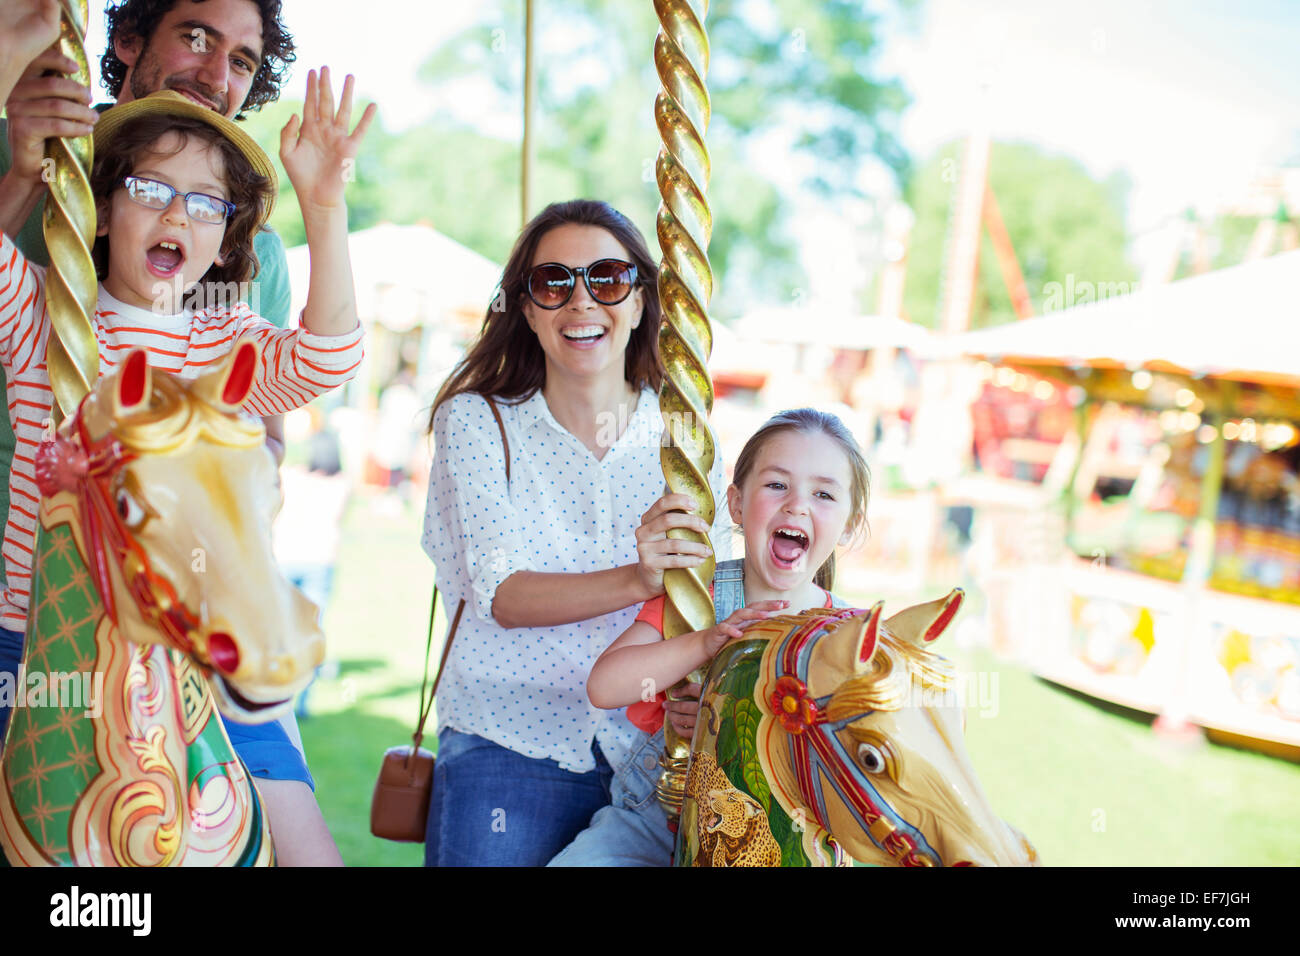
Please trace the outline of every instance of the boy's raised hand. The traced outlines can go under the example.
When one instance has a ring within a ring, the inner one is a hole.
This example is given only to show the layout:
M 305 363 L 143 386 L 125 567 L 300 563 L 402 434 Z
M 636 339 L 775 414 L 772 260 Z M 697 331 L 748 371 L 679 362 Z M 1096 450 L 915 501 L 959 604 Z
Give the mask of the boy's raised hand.
M 376 111 L 376 104 L 370 104 L 350 135 L 354 77 L 346 76 L 337 112 L 335 108 L 328 67 L 322 67 L 319 75 L 313 70 L 308 74 L 306 95 L 302 117 L 294 116 L 282 130 L 280 156 L 306 217 L 314 211 L 328 211 L 343 206 L 345 185 L 350 167 Z

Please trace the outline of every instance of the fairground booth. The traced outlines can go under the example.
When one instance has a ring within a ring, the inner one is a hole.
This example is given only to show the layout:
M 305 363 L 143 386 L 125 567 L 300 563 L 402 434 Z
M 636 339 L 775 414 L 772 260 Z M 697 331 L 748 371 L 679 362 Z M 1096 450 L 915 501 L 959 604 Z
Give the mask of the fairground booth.
M 1295 755 L 1300 744 L 1300 253 L 1294 251 L 958 338 L 962 352 L 980 360 L 993 411 L 1017 404 L 1020 419 L 1048 422 L 1032 436 L 1002 434 L 988 424 L 983 458 L 1001 461 L 1002 475 L 985 479 L 968 497 L 1005 517 L 988 587 L 993 645 L 1020 658 L 1043 678 L 1128 708 L 1158 716 L 1157 727 L 1176 731 L 1199 725 L 1214 737 Z

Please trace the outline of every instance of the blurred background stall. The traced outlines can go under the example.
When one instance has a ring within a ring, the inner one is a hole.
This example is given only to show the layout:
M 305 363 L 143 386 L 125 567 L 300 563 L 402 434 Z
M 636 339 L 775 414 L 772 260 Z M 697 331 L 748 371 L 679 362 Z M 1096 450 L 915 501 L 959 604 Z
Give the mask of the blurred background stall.
M 344 467 L 352 481 L 405 494 L 422 502 L 430 459 L 427 443 L 423 441 L 428 405 L 437 385 L 446 377 L 481 324 L 499 278 L 501 266 L 424 224 L 402 226 L 386 223 L 349 234 L 349 246 L 356 287 L 358 315 L 367 332 L 366 359 L 358 376 L 339 393 L 322 400 L 332 425 L 343 433 Z M 308 256 L 305 244 L 287 250 L 295 316 L 302 310 L 307 292 Z

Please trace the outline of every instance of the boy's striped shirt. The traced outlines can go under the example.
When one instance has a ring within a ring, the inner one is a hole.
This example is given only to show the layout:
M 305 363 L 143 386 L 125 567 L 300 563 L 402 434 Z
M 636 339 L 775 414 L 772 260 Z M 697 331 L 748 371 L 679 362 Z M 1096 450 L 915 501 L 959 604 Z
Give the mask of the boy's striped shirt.
M 258 377 L 242 409 L 257 416 L 281 415 L 352 379 L 362 358 L 362 328 L 339 337 L 316 336 L 302 329 L 279 330 L 240 303 L 231 307 L 160 316 L 116 301 L 100 286 L 95 316 L 101 375 L 113 369 L 133 347 L 148 349 L 151 367 L 192 379 L 227 355 L 239 339 L 253 338 L 263 349 Z M 45 357 L 51 327 L 45 307 L 44 269 L 29 263 L 6 235 L 0 241 L 0 355 L 7 378 L 8 413 L 17 439 L 10 481 L 11 505 L 2 537 L 7 586 L 0 604 L 0 627 L 22 632 L 25 628 L 40 494 L 35 482 L 35 451 L 45 435 L 54 400 Z

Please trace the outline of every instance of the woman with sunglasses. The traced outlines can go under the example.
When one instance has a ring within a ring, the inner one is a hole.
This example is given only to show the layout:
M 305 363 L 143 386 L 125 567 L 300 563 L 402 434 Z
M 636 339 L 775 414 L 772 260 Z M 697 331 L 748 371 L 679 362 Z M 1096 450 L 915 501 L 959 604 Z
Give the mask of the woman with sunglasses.
M 549 206 L 528 224 L 516 242 L 479 336 L 438 393 L 429 424 L 436 442 L 423 540 L 449 608 L 466 602 L 437 693 L 439 746 L 426 842 L 426 865 L 542 865 L 564 848 L 610 800 L 614 769 L 642 768 L 634 786 L 619 772 L 613 794 L 625 809 L 648 816 L 647 830 L 663 829 L 645 862 L 667 865 L 671 842 L 653 796 L 654 763 L 663 740 L 634 729 L 622 711 L 601 712 L 588 701 L 585 682 L 596 657 L 631 623 L 640 604 L 663 591 L 664 569 L 699 566 L 709 552 L 704 545 L 668 538 L 670 528 L 711 531 L 683 496 L 664 496 L 659 453 L 663 425 L 657 395 L 663 374 L 658 352 L 660 312 L 654 263 L 638 229 L 603 201 L 577 200 Z M 671 704 L 674 722 L 694 723 L 691 704 Z M 509 470 L 500 432 L 485 395 L 495 401 L 508 442 Z M 711 539 L 730 556 L 721 518 Z M 717 496 L 723 486 L 720 455 L 710 477 Z

